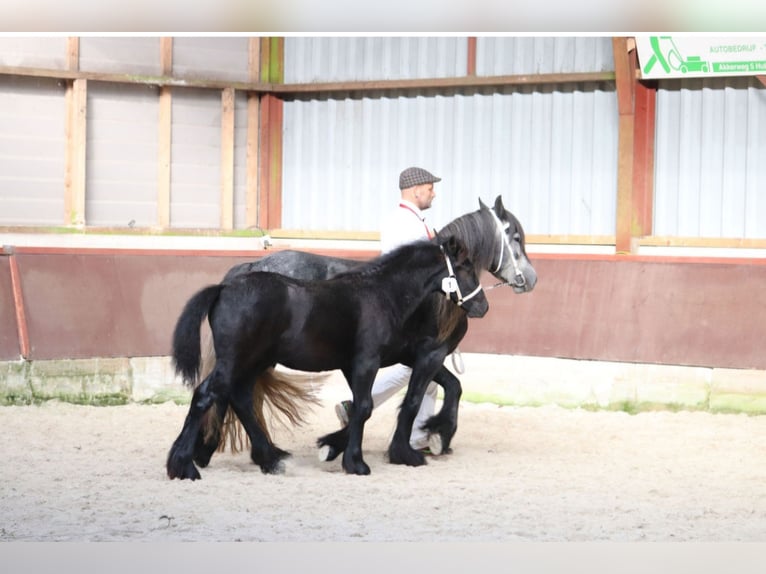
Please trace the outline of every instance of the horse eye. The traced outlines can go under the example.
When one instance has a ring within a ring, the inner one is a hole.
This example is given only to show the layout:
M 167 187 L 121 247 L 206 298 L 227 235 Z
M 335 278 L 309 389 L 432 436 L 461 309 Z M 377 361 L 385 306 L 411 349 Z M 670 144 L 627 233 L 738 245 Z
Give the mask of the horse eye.
M 519 233 L 517 231 L 513 236 L 513 240 L 519 242 L 521 241 L 521 237 Z

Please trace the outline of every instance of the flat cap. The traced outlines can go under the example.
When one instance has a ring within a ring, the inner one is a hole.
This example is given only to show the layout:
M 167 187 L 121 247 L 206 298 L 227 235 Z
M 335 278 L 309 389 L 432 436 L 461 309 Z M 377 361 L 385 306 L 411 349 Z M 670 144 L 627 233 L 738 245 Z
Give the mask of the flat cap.
M 418 185 L 433 183 L 441 181 L 441 178 L 435 176 L 426 170 L 418 167 L 409 167 L 401 172 L 399 179 L 399 189 L 406 189 Z

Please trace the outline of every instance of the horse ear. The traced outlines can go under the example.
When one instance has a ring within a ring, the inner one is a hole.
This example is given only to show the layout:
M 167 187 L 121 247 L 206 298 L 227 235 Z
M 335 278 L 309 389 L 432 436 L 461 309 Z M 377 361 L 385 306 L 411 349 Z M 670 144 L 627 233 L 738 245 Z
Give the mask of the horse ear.
M 505 212 L 505 208 L 503 204 L 502 197 L 501 195 L 498 195 L 495 201 L 494 208 L 496 213 L 499 215 Z
M 480 197 L 478 201 L 479 201 L 480 209 L 488 209 L 488 208 L 483 202 Z

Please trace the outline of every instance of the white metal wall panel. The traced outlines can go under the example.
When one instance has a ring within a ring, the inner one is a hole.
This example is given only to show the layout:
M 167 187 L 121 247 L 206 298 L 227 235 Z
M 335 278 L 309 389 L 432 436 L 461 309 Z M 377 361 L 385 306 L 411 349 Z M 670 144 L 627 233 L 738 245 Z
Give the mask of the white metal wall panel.
M 743 77 L 722 79 L 695 79 L 660 82 L 657 99 L 654 224 L 654 234 L 687 237 L 766 238 L 766 94 L 766 90 L 756 78 Z
M 409 79 L 416 78 L 462 76 L 466 74 L 467 60 L 467 38 L 442 37 L 286 37 L 284 47 L 284 82 L 292 83 Z
M 249 39 L 245 37 L 175 37 L 173 41 L 173 74 L 180 77 L 196 77 L 232 81 L 249 81 Z
M 160 57 L 160 37 L 97 37 L 85 36 L 80 38 L 80 54 L 79 65 L 81 70 L 95 72 L 127 74 L 141 74 L 157 76 L 161 74 Z
M 64 221 L 65 122 L 64 87 L 55 80 L 0 76 L 0 225 L 63 225 Z
M 477 42 L 477 62 L 476 66 L 478 75 L 500 75 L 578 73 L 614 71 L 612 41 L 610 37 L 478 37 Z
M 113 84 L 91 82 L 88 87 L 87 149 L 86 172 L 86 223 L 92 226 L 130 226 L 148 227 L 157 225 L 158 91 L 156 87 Z
M 66 66 L 66 37 L 0 37 L 0 65 L 5 66 L 62 69 Z
M 171 180 L 170 224 L 176 228 L 220 228 L 221 142 L 221 93 L 216 90 L 185 89 L 173 91 L 172 112 Z
M 477 207 L 479 196 L 487 203 L 502 194 L 507 206 L 519 216 L 530 234 L 614 234 L 617 154 L 617 123 L 616 96 L 612 88 L 572 87 L 538 91 L 530 89 L 470 95 L 294 101 L 285 104 L 283 195 L 283 224 L 284 228 L 319 230 L 378 230 L 381 217 L 398 199 L 398 173 L 412 164 L 425 167 L 444 179 L 436 185 L 437 197 L 427 216 L 437 227 Z

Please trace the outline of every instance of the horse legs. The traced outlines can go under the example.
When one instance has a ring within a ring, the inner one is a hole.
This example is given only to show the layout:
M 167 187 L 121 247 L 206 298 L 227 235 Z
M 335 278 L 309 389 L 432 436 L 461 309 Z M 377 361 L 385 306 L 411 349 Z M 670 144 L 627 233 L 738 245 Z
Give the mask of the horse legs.
M 259 466 L 264 474 L 278 474 L 284 471 L 282 460 L 291 454 L 279 448 L 270 442 L 253 413 L 253 386 L 257 378 L 251 372 L 238 379 L 237 383 L 233 386 L 230 401 L 231 406 L 245 429 L 251 442 L 251 458 L 254 463 Z
M 434 454 L 447 454 L 451 453 L 450 443 L 457 429 L 458 411 L 459 401 L 462 394 L 462 388 L 459 379 L 449 371 L 443 364 L 432 379 L 444 389 L 444 398 L 442 407 L 437 414 L 429 418 L 422 428 L 430 434 L 438 433 L 441 438 L 442 446 L 442 452 Z
M 215 369 L 194 391 L 190 407 L 181 432 L 173 444 L 169 452 L 166 467 L 169 478 L 189 479 L 194 480 L 202 478 L 193 462 L 193 455 L 195 450 L 196 438 L 199 434 L 204 414 L 214 404 L 220 400 L 227 400 L 227 391 L 224 380 L 219 370 Z
M 443 355 L 431 353 L 424 358 L 419 358 L 414 365 L 410 381 L 403 401 L 399 411 L 397 426 L 389 446 L 389 461 L 393 464 L 404 464 L 410 466 L 420 466 L 426 464 L 424 454 L 410 447 L 409 440 L 413 424 L 424 395 L 427 386 L 443 360 Z M 426 425 L 430 423 L 430 418 Z

